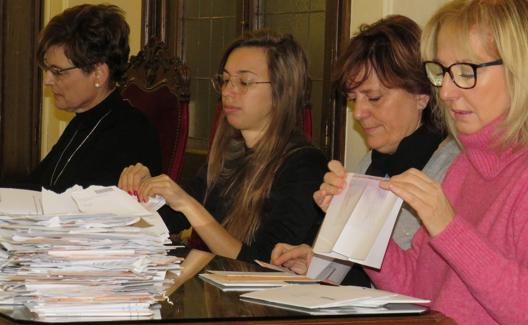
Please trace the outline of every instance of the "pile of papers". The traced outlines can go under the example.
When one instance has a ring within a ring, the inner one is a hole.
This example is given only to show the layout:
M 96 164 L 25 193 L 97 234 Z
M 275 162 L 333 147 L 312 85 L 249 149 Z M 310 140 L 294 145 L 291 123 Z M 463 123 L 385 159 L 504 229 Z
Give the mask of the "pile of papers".
M 164 292 L 173 282 L 165 278 L 168 271 L 179 273 L 181 258 L 168 255 L 167 251 L 171 249 L 168 232 L 160 217 L 142 207 L 135 210 L 133 205 L 121 205 L 116 201 L 114 205 L 126 209 L 126 213 L 102 213 L 98 200 L 106 201 L 104 197 L 99 198 L 92 192 L 76 192 L 83 202 L 91 202 L 92 211 L 88 213 L 78 210 L 68 214 L 32 214 L 17 213 L 0 215 L 0 243 L 3 248 L 0 253 L 0 304 L 23 304 L 41 320 L 48 321 L 56 320 L 69 321 L 75 316 L 85 320 L 132 319 L 149 319 L 155 317 L 158 302 L 165 299 Z M 99 194 L 103 196 L 109 194 L 115 200 L 115 188 Z M 38 192 L 31 194 L 24 190 L 26 197 L 33 199 Z M 54 206 L 56 210 L 66 213 L 64 207 Z M 13 189 L 8 194 L 14 194 Z
M 428 300 L 420 299 L 375 289 L 353 286 L 333 286 L 313 284 L 306 284 L 302 285 L 291 285 L 247 293 L 240 296 L 243 300 L 255 303 L 263 304 L 290 310 L 308 313 L 314 315 L 339 314 L 381 314 L 404 313 L 420 313 L 426 311 L 427 307 L 422 307 L 414 304 L 425 304 L 431 302 Z

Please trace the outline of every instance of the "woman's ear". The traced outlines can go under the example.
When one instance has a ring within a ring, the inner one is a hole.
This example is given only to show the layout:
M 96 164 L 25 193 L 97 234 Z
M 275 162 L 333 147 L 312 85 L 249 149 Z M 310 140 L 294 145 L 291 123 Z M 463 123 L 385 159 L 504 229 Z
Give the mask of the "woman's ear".
M 97 88 L 104 86 L 110 87 L 110 85 L 108 85 L 109 79 L 109 75 L 110 73 L 108 65 L 105 63 L 100 63 L 95 65 L 94 76 L 94 86 Z
M 416 95 L 417 103 L 417 109 L 420 111 L 425 109 L 430 99 L 430 95 L 420 94 L 418 95 Z

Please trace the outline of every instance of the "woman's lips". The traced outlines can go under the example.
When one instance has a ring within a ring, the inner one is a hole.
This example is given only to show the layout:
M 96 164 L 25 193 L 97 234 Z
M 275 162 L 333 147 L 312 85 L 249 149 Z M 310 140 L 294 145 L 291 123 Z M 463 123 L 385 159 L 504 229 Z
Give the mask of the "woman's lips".
M 451 109 L 451 111 L 455 118 L 464 118 L 464 117 L 469 115 L 473 113 L 471 111 L 467 111 Z
M 362 127 L 364 132 L 367 134 L 372 134 L 376 132 L 379 127 L 380 126 L 374 126 L 370 127 Z
M 236 112 L 240 111 L 240 108 L 233 106 L 223 106 L 223 110 L 225 114 L 235 113 Z

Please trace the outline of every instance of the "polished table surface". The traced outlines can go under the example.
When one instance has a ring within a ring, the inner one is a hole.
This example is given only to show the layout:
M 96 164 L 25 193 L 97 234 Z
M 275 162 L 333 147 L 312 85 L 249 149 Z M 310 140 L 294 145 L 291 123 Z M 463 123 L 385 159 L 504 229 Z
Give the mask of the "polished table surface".
M 208 254 L 198 251 L 192 251 L 189 255 L 187 250 L 176 251 L 175 254 L 179 256 L 187 256 L 185 263 L 185 270 L 181 276 L 176 278 L 175 284 L 169 293 L 169 299 L 161 304 L 161 319 L 149 321 L 141 320 L 117 321 L 112 323 L 121 324 L 128 323 L 141 324 L 148 323 L 181 324 L 303 324 L 307 325 L 316 324 L 456 324 L 452 320 L 437 312 L 431 311 L 417 315 L 394 315 L 372 316 L 345 315 L 333 316 L 311 316 L 306 314 L 240 301 L 239 296 L 240 292 L 223 292 L 215 287 L 203 281 L 196 275 L 204 268 L 214 270 L 237 270 L 248 271 L 261 270 L 259 266 L 219 257 L 215 257 L 211 260 Z M 45 323 L 32 318 L 25 308 L 0 310 L 0 324 L 40 324 Z M 65 318 L 64 323 L 73 323 Z

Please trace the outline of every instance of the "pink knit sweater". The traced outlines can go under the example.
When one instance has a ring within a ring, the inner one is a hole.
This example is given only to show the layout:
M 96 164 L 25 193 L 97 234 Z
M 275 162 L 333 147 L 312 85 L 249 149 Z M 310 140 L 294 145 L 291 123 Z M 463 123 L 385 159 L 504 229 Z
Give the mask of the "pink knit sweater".
M 414 235 L 411 250 L 403 251 L 392 241 L 389 246 L 381 270 L 366 270 L 378 288 L 432 300 L 431 307 L 454 319 L 461 324 L 528 324 L 528 149 L 516 151 L 508 150 L 500 152 L 492 149 L 492 141 L 496 123 L 492 123 L 476 134 L 459 136 L 465 150 L 455 159 L 443 182 L 443 188 L 456 214 L 453 220 L 444 231 L 432 239 L 423 227 Z

